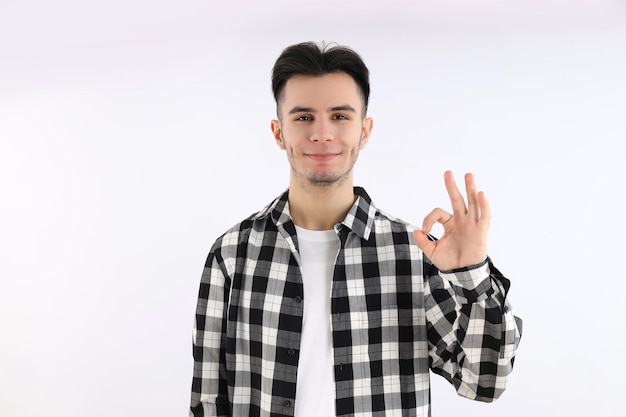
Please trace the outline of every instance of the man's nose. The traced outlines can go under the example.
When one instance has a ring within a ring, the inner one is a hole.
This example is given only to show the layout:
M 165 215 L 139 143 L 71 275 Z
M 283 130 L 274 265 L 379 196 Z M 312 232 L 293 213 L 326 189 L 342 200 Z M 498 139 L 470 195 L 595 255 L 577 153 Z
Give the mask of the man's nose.
M 330 141 L 334 139 L 334 135 L 332 127 L 329 121 L 323 120 L 316 120 L 313 126 L 313 130 L 311 134 L 310 140 L 314 142 Z

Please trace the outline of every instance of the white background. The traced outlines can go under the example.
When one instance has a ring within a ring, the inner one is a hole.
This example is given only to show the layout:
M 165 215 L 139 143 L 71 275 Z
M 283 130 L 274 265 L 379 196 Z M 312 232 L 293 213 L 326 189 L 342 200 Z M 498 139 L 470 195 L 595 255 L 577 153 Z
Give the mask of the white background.
M 289 164 L 270 136 L 269 121 L 275 116 L 269 81 L 272 63 L 286 45 L 306 40 L 336 42 L 356 48 L 370 67 L 372 87 L 370 114 L 375 120 L 373 135 L 355 170 L 356 183 L 367 187 L 377 206 L 417 225 L 434 206 L 448 207 L 442 176 L 444 170 L 473 171 L 490 200 L 494 214 L 489 242 L 491 257 L 513 283 L 509 298 L 524 321 L 524 334 L 509 388 L 498 402 L 488 405 L 461 399 L 441 377 L 433 377 L 433 415 L 438 416 L 623 416 L 624 360 L 623 330 L 625 201 L 623 185 L 626 173 L 623 143 L 626 138 L 626 2 L 622 0 L 407 1 L 316 1 L 274 0 L 241 2 L 114 0 L 108 2 L 0 0 L 0 414 L 4 417 L 59 416 L 186 416 L 192 371 L 191 334 L 199 277 L 210 245 L 227 228 L 265 205 L 287 186 Z

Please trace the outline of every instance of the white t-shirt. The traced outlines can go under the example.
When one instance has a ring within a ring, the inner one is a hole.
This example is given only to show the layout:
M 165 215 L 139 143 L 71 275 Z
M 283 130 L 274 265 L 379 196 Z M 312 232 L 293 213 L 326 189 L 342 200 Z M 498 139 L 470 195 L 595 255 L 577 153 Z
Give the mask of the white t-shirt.
M 335 400 L 334 377 L 330 320 L 331 315 L 330 296 L 334 265 L 340 246 L 339 240 L 334 231 L 311 231 L 296 226 L 303 278 L 303 297 L 304 307 L 300 354 L 298 366 L 295 412 L 295 417 L 326 417 L 335 415 Z

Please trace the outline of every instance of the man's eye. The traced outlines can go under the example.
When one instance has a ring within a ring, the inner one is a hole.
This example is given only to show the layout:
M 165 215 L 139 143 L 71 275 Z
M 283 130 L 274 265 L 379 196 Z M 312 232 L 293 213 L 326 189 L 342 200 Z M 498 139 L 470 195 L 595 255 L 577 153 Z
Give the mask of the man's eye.
M 335 115 L 334 118 L 336 120 L 348 120 L 348 117 L 342 114 L 337 114 L 339 115 Z
M 311 116 L 305 115 L 299 117 L 295 120 L 302 121 L 308 121 L 312 120 Z

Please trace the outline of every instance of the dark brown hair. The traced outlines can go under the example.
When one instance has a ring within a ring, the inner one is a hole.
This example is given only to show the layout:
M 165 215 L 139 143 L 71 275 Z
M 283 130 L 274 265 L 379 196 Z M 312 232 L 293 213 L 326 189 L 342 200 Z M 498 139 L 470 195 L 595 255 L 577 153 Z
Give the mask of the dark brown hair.
M 284 49 L 276 61 L 272 71 L 272 89 L 277 106 L 287 81 L 294 75 L 320 76 L 337 72 L 344 72 L 352 77 L 360 90 L 363 100 L 363 115 L 365 115 L 368 105 L 370 91 L 369 78 L 369 71 L 359 54 L 347 47 L 336 45 L 332 46 L 326 45 L 320 46 L 313 42 L 305 42 L 290 46 Z

